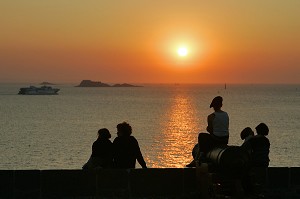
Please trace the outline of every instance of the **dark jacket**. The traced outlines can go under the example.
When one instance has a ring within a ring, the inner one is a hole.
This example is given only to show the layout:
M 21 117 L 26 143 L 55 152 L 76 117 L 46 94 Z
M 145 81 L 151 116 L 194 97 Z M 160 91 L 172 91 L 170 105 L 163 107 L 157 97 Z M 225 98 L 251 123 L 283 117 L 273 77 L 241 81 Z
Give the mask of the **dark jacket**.
M 269 165 L 269 159 L 270 143 L 268 138 L 262 135 L 256 135 L 248 140 L 247 142 L 247 146 L 246 146 L 248 150 L 251 149 L 251 158 L 252 166 L 257 167 L 268 167 Z
M 138 142 L 133 136 L 119 136 L 114 139 L 113 143 L 114 149 L 114 163 L 116 168 L 135 168 L 136 163 L 136 159 L 142 168 L 146 168 L 146 162 L 145 162 L 141 152 L 140 149 Z
M 109 168 L 113 166 L 113 146 L 112 142 L 108 139 L 101 139 L 99 138 L 93 143 L 92 148 L 92 153 L 91 157 L 94 158 L 96 158 L 101 161 L 98 164 L 98 166 L 100 166 L 103 168 Z

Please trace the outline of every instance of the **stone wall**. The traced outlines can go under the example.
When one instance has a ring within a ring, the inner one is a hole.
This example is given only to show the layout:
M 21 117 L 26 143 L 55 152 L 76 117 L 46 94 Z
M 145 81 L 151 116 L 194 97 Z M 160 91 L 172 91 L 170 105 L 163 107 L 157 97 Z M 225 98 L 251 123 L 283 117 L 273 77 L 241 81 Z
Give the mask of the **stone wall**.
M 153 168 L 151 169 L 132 169 L 128 170 L 106 169 L 95 171 L 71 170 L 0 170 L 0 199 L 67 199 L 119 198 L 186 198 L 199 198 L 199 186 L 197 178 L 201 178 L 197 173 L 195 168 L 175 168 L 157 169 Z M 281 168 L 272 167 L 267 170 L 265 182 L 266 182 L 266 193 L 269 198 L 293 198 L 300 198 L 300 168 L 296 167 L 290 168 L 281 167 Z

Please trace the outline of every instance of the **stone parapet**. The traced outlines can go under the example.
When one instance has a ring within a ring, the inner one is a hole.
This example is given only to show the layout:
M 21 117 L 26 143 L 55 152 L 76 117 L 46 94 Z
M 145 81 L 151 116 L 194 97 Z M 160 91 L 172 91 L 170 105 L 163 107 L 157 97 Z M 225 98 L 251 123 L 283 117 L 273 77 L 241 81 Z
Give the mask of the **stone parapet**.
M 72 170 L 0 170 L 0 199 L 73 199 L 124 198 L 132 199 L 147 198 L 170 198 L 174 199 L 179 198 L 200 198 L 201 194 L 198 182 L 201 175 L 197 175 L 196 168 L 151 168 L 147 169 L 130 169 L 126 170 L 118 169 L 105 169 L 94 171 Z M 300 167 L 268 167 L 265 177 L 263 176 L 265 198 L 280 198 L 289 199 L 300 198 Z

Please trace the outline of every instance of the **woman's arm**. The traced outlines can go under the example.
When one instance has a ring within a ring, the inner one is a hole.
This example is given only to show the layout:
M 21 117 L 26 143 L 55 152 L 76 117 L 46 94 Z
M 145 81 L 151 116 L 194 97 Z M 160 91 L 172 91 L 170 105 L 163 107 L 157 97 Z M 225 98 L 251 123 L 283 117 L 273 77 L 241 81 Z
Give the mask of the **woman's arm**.
M 208 125 L 206 129 L 211 135 L 213 132 L 213 121 L 215 117 L 214 113 L 213 113 L 209 115 L 208 114 L 207 121 Z

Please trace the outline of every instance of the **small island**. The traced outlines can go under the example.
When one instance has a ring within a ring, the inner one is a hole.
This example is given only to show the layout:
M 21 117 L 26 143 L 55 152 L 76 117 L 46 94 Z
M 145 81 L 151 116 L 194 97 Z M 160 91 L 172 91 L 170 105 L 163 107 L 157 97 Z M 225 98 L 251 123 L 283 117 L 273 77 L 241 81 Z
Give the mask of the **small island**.
M 82 80 L 80 84 L 74 87 L 140 87 L 142 86 L 138 86 L 125 83 L 121 84 L 119 84 L 109 85 L 109 84 L 98 81 L 84 80 Z
M 75 87 L 110 87 L 110 85 L 105 83 L 95 81 L 87 80 L 82 80 L 80 84 Z

